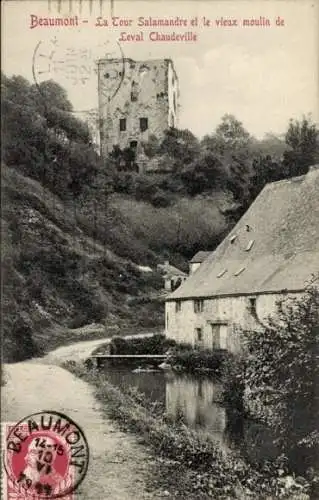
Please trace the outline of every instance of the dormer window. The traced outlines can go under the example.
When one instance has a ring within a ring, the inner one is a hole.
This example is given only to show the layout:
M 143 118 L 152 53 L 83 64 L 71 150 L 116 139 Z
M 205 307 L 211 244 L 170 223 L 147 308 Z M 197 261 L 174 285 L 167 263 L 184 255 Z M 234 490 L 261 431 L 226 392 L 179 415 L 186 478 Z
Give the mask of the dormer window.
M 223 275 L 224 277 L 224 275 L 227 271 L 227 269 L 223 269 L 217 276 L 217 278 L 221 278 Z
M 254 244 L 254 240 L 250 240 L 245 250 L 246 251 L 250 251 Z
M 240 268 L 236 273 L 235 271 L 234 276 L 236 276 L 236 277 L 240 275 L 245 269 L 245 267 Z

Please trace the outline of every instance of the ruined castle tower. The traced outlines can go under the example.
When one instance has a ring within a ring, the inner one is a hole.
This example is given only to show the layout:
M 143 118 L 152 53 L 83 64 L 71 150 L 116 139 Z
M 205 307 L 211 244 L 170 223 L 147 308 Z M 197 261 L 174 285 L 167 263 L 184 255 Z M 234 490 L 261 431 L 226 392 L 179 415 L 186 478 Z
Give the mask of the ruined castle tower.
M 142 142 L 147 141 L 151 134 L 161 138 L 165 130 L 171 127 L 177 127 L 178 99 L 179 94 L 177 77 L 172 61 L 168 59 L 160 59 L 140 61 L 136 61 L 126 58 L 121 59 L 101 59 L 97 62 L 98 68 L 99 125 L 100 133 L 101 153 L 104 157 L 117 145 L 122 149 L 126 147 L 136 148 Z

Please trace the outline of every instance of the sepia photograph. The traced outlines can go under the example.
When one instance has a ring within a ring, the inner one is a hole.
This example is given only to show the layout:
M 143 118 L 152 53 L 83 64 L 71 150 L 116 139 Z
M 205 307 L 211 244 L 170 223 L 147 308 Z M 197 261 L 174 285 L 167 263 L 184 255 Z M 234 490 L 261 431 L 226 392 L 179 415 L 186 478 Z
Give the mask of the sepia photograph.
M 1 277 L 1 500 L 277 500 L 319 500 L 319 0 L 3 0 L 1 4 Z

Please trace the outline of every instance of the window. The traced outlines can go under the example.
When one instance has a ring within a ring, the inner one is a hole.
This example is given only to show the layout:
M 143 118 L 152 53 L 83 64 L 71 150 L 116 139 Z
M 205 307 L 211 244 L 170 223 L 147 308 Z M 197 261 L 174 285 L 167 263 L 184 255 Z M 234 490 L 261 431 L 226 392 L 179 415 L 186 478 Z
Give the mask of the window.
M 133 81 L 132 83 L 131 92 L 131 101 L 133 102 L 138 100 L 138 93 L 137 86 L 136 82 Z
M 137 141 L 131 141 L 130 144 L 130 148 L 134 150 L 137 148 Z
M 126 120 L 125 118 L 121 118 L 119 121 L 119 125 L 120 129 L 121 132 L 126 131 Z
M 175 312 L 180 312 L 181 310 L 181 301 L 176 301 L 175 304 Z
M 202 328 L 196 328 L 195 330 L 196 340 L 197 342 L 201 342 L 203 339 Z
M 140 128 L 141 132 L 143 132 L 147 130 L 148 128 L 148 118 L 142 117 L 144 118 L 140 118 Z
M 250 297 L 249 300 L 249 309 L 252 314 L 255 314 L 256 312 L 256 298 L 254 297 Z
M 175 113 L 176 113 L 177 109 L 176 96 L 175 91 L 173 94 L 173 105 Z
M 198 300 L 194 300 L 194 312 L 196 313 L 203 312 L 204 306 L 204 300 L 200 299 L 196 299 Z
M 230 239 L 230 243 L 233 244 L 235 241 L 237 237 L 237 235 L 233 235 Z
M 217 276 L 217 278 L 220 278 L 224 276 L 224 275 L 227 271 L 227 269 L 223 269 Z
M 250 240 L 245 250 L 246 251 L 250 251 L 254 244 L 254 240 Z
M 240 275 L 245 269 L 245 267 L 240 268 L 235 274 L 234 272 L 234 276 L 236 276 L 236 277 Z

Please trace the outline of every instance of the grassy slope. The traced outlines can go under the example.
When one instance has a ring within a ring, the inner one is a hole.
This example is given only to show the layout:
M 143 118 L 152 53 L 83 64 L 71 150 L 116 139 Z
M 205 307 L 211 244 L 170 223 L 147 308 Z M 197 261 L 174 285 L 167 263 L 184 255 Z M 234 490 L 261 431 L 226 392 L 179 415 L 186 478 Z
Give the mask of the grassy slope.
M 95 240 L 80 228 L 72 206 L 68 207 L 59 199 L 35 181 L 22 175 L 16 170 L 3 167 L 3 200 L 2 227 L 5 238 L 3 248 L 3 308 L 4 356 L 5 360 L 22 359 L 37 352 L 31 341 L 39 333 L 45 347 L 54 346 L 61 341 L 61 332 L 70 337 L 69 328 L 75 328 L 90 323 L 106 323 L 109 328 L 116 327 L 125 329 L 142 327 L 149 328 L 162 325 L 163 317 L 162 304 L 150 303 L 132 307 L 129 304 L 132 297 L 143 297 L 159 289 L 159 280 L 157 276 L 143 275 L 132 261 L 120 257 L 107 246 Z
M 4 235 L 3 254 L 3 306 L 4 360 L 23 359 L 38 353 L 37 346 L 46 349 L 75 340 L 105 336 L 101 326 L 87 333 L 79 333 L 78 327 L 93 323 L 106 326 L 106 333 L 132 333 L 151 328 L 164 327 L 163 301 L 148 299 L 157 295 L 162 283 L 160 275 L 143 273 L 138 269 L 137 264 L 154 266 L 168 255 L 175 265 L 187 269 L 187 254 L 202 248 L 213 249 L 227 229 L 226 220 L 221 211 L 229 202 L 226 195 L 216 192 L 213 197 L 189 199 L 180 196 L 170 207 L 158 208 L 128 196 L 113 194 L 106 203 L 90 198 L 64 202 L 38 182 L 22 174 L 19 168 L 2 168 L 3 200 L 2 227 Z

